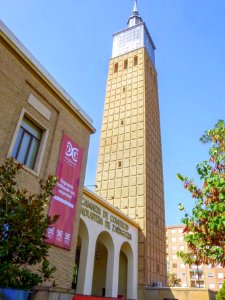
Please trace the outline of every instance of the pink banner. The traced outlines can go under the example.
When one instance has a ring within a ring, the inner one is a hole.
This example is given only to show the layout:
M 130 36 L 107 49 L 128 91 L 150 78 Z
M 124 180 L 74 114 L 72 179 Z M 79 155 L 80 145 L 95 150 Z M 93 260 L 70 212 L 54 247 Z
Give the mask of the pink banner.
M 71 244 L 73 233 L 74 223 L 77 201 L 78 192 L 80 177 L 82 161 L 83 150 L 66 135 L 64 133 L 62 141 L 59 158 L 56 173 L 56 177 L 58 177 L 58 181 L 54 190 L 54 195 L 51 200 L 50 208 L 49 212 L 49 216 L 59 215 L 59 218 L 56 223 L 50 226 L 47 231 L 47 238 L 46 242 L 69 250 L 71 249 Z

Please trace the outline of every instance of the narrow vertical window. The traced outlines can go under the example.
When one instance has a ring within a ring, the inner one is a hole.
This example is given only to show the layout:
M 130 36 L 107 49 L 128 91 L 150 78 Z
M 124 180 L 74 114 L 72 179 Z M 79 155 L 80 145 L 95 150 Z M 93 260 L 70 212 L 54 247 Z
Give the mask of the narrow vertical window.
M 127 69 L 128 65 L 128 61 L 127 58 L 124 62 L 124 69 Z
M 14 148 L 12 153 L 12 157 L 13 157 L 23 164 L 30 168 L 30 169 L 34 169 L 38 151 L 41 140 L 42 134 L 42 130 L 29 120 L 28 118 L 24 117 L 21 125 L 19 131 Z
M 156 272 L 159 273 L 160 271 L 160 267 L 158 263 L 156 266 Z
M 117 73 L 118 71 L 118 63 L 115 63 L 114 66 L 114 73 Z
M 124 121 L 122 119 L 121 121 L 121 125 L 124 125 Z
M 121 168 L 122 164 L 122 162 L 120 160 L 118 163 L 118 167 Z
M 138 56 L 134 56 L 134 65 L 135 67 L 138 63 Z
M 126 87 L 123 87 L 123 92 L 127 91 L 126 90 Z

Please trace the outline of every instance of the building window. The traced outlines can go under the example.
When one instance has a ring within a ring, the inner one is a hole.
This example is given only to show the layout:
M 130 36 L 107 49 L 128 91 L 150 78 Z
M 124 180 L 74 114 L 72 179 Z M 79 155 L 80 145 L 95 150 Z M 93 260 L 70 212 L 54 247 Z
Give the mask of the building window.
M 127 91 L 126 90 L 126 87 L 123 87 L 123 92 Z
M 117 73 L 118 71 L 118 63 L 115 63 L 114 66 L 114 73 Z
M 172 246 L 172 250 L 175 251 L 177 250 L 177 247 L 176 246 Z
M 183 269 L 185 269 L 185 264 L 181 264 L 180 267 Z
M 208 277 L 212 277 L 211 278 L 213 277 L 213 273 L 209 272 L 211 273 L 208 273 Z
M 121 168 L 122 164 L 122 162 L 120 160 L 118 163 L 118 167 Z
M 176 231 L 177 230 L 173 229 L 172 228 L 171 233 L 175 234 L 173 233 L 176 233 Z
M 224 274 L 222 273 L 218 273 L 218 278 L 224 278 Z
M 12 153 L 12 157 L 13 157 L 21 163 L 25 165 L 31 169 L 34 169 L 41 140 L 43 131 L 35 124 L 31 121 L 25 116 L 24 116 L 21 124 Z
M 210 283 L 209 286 L 209 288 L 214 288 L 215 286 L 215 284 L 214 283 Z
M 124 62 L 124 69 L 127 69 L 128 65 L 128 61 L 127 58 Z
M 172 259 L 176 260 L 177 259 L 177 255 L 175 253 L 173 256 L 172 254 Z
M 176 242 L 176 237 L 174 237 L 170 240 L 172 240 L 172 242 Z
M 124 121 L 122 119 L 121 121 L 121 125 L 124 125 Z
M 156 266 L 156 272 L 159 273 L 160 273 L 160 265 L 158 263 Z
M 179 247 L 180 251 L 181 251 L 185 250 L 185 246 L 181 245 Z
M 134 56 L 134 65 L 135 67 L 138 63 L 138 56 Z
M 172 266 L 172 268 L 177 268 L 177 263 L 173 263 Z
M 223 283 L 221 282 L 218 283 L 219 289 L 223 288 L 222 287 Z

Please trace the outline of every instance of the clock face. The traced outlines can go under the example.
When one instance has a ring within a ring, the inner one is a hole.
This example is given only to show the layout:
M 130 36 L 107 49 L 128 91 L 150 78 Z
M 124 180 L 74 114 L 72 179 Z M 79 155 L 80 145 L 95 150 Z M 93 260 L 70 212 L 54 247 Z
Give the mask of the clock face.
M 144 23 L 141 23 L 140 25 L 128 28 L 128 29 L 118 33 L 114 35 L 113 44 L 113 51 L 112 56 L 113 58 L 117 56 L 119 56 L 142 47 L 145 47 L 148 53 L 153 64 L 155 63 L 154 54 L 154 47 L 145 29 Z

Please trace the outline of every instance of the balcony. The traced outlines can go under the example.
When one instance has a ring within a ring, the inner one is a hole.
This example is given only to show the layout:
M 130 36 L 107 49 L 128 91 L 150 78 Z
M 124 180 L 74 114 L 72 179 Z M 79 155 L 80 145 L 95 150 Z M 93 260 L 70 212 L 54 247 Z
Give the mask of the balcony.
M 205 286 L 204 282 L 191 282 L 191 287 L 198 288 L 204 288 Z
M 204 281 L 204 275 L 202 278 L 200 275 L 198 279 L 198 276 L 193 276 L 189 278 L 191 279 L 189 280 L 194 281 Z
M 199 272 L 197 273 L 201 274 L 203 273 L 203 269 L 199 269 L 197 270 L 197 268 L 192 269 L 188 270 L 191 272 L 189 273 L 196 273 Z

